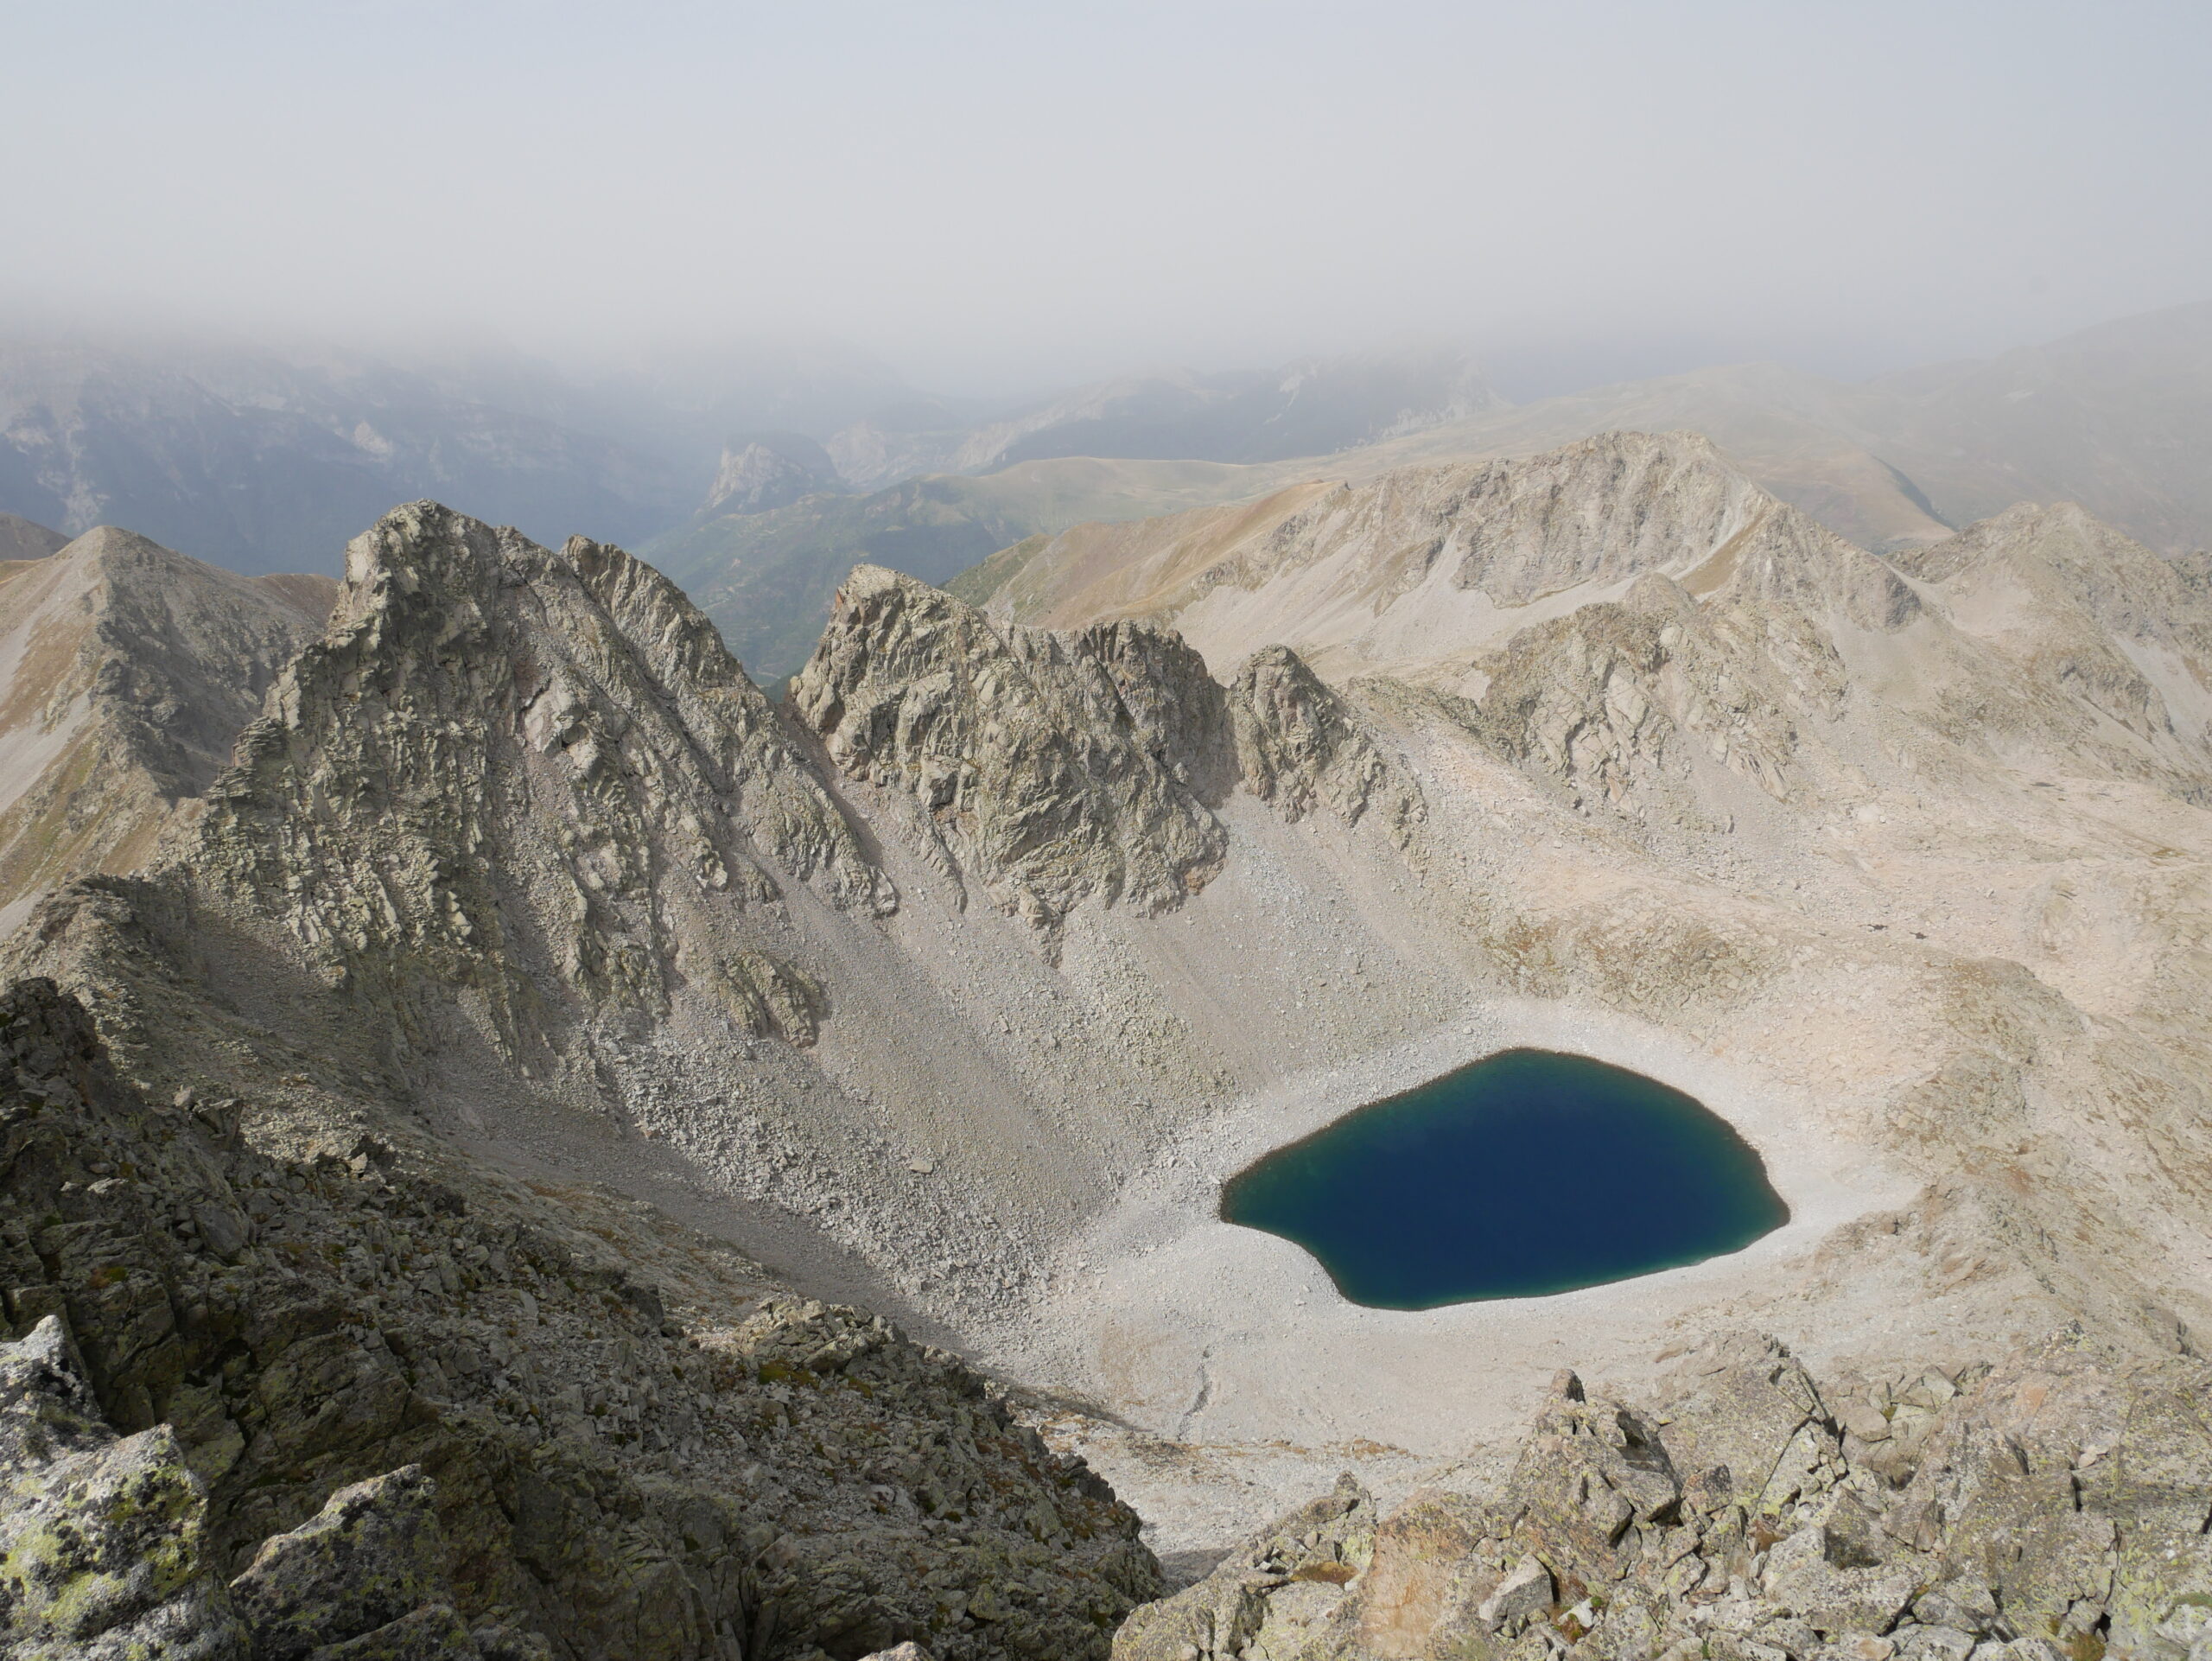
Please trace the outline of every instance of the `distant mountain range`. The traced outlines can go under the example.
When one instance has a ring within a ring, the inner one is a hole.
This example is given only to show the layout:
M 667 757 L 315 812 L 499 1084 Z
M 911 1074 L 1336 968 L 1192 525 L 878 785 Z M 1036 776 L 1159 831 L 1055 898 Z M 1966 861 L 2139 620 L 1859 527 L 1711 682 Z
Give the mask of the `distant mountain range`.
M 2212 543 L 2212 302 L 2123 319 L 1991 359 L 1942 365 L 1847 384 L 1772 365 L 1734 366 L 1594 389 L 1438 427 L 1377 450 L 1376 461 L 1458 461 L 1489 455 L 1530 454 L 1606 430 L 1697 430 L 1719 444 L 1766 487 L 1863 545 L 1882 550 L 1929 541 L 2022 501 L 2074 500 L 2143 543 L 2171 553 Z
M 942 405 L 920 402 L 888 410 L 834 434 L 825 446 L 841 479 L 858 487 L 875 487 L 924 474 L 990 472 L 1017 462 L 1077 456 L 1257 462 L 1321 455 L 1507 407 L 1463 352 L 1436 349 L 1305 360 L 1271 371 L 1203 375 L 1184 370 L 1110 379 L 977 424 L 956 423 Z
M 0 339 L 0 510 L 70 535 L 111 523 L 243 572 L 336 569 L 345 542 L 396 501 L 429 496 L 551 541 L 574 531 L 635 544 L 694 519 L 783 507 L 805 493 L 875 488 L 925 474 L 988 472 L 1024 459 L 1086 455 L 1253 461 L 1321 453 L 1499 405 L 1464 357 L 1442 352 L 1306 361 L 1267 372 L 1135 376 L 1012 407 L 924 397 L 881 365 L 830 350 L 728 353 L 644 364 L 586 381 L 518 357 L 472 354 L 403 365 L 348 353 L 285 353 L 227 342 L 141 343 L 24 335 Z
M 1024 538 L 1259 497 L 1309 480 L 1366 480 L 1395 468 L 1533 454 L 1604 430 L 1694 431 L 1711 438 L 1764 487 L 1864 547 L 1906 550 L 2022 500 L 2074 500 L 2146 544 L 2170 552 L 2212 544 L 2212 303 L 2127 319 L 2002 355 L 1846 384 L 1775 365 L 1725 366 L 1510 406 L 1464 354 L 1435 348 L 1305 360 L 1266 372 L 1134 375 L 1007 408 L 922 396 L 880 364 L 836 351 L 708 354 L 584 381 L 519 359 L 480 357 L 404 366 L 340 353 L 304 359 L 234 347 L 0 342 L 0 510 L 70 536 L 109 522 L 239 571 L 335 570 L 345 541 L 397 500 L 429 496 L 549 541 L 575 531 L 639 548 L 688 586 L 755 674 L 777 678 L 801 662 L 847 570 L 869 560 L 938 582 Z
M 820 628 L 838 582 L 855 562 L 879 563 L 941 583 L 956 575 L 961 556 L 1075 528 L 1259 499 L 1311 480 L 1367 481 L 1399 468 L 1535 455 L 1606 430 L 1694 431 L 1710 438 L 1763 487 L 1863 547 L 1890 552 L 1933 542 L 2019 501 L 2075 501 L 2146 544 L 2172 553 L 2212 543 L 2212 303 L 2134 317 L 1988 360 L 1946 365 L 1849 385 L 1775 365 L 1732 366 L 1608 386 L 1513 407 L 1496 399 L 1453 420 L 1416 421 L 1353 448 L 1274 461 L 1030 458 L 981 474 L 912 479 L 855 499 L 816 466 L 810 488 L 794 468 L 777 500 L 749 512 L 718 506 L 648 546 L 648 553 L 694 593 L 753 671 L 771 678 L 795 670 Z M 1006 441 L 979 427 L 954 461 L 1102 431 L 1101 423 L 1071 413 L 1067 424 Z M 1070 413 L 1099 405 L 1100 389 L 1052 406 Z M 834 456 L 846 434 L 819 448 Z
M 908 392 L 889 369 L 834 353 L 702 355 L 683 364 L 645 363 L 587 382 L 520 358 L 474 354 L 404 366 L 348 353 L 287 354 L 227 342 L 147 343 L 0 336 L 0 509 L 72 535 L 110 523 L 239 571 L 338 570 L 346 542 L 398 500 L 434 496 L 555 541 L 574 531 L 636 543 L 682 521 L 696 508 L 729 432 L 802 422 L 830 430 Z

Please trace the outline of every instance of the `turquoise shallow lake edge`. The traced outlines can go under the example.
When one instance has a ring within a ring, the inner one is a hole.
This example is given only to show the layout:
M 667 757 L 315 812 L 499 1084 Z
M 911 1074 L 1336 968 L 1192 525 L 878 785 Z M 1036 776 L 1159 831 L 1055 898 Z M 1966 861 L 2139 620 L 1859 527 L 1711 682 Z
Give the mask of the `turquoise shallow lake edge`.
M 1300 1141 L 1274 1150 L 1223 1185 L 1222 1220 L 1279 1235 L 1311 1252 L 1349 1301 L 1409 1312 L 1471 1301 L 1550 1295 L 1681 1267 L 1738 1251 L 1789 1220 L 1760 1156 L 1727 1122 L 1688 1095 L 1628 1069 L 1567 1053 L 1523 1048 L 1501 1052 L 1394 1097 L 1357 1109 Z

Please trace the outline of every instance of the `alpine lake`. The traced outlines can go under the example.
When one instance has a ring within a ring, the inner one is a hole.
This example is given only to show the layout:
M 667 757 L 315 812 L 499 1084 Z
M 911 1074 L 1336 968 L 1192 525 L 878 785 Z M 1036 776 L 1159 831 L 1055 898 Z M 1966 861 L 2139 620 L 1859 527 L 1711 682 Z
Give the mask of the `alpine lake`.
M 1583 1056 L 1522 1047 L 1499 1053 L 1402 1094 L 1357 1110 L 1309 1136 L 1267 1155 L 1223 1187 L 1222 1219 L 1280 1236 L 1310 1251 L 1351 1302 L 1386 1309 L 1420 1310 L 1469 1301 L 1542 1296 L 1630 1279 L 1735 1252 L 1782 1225 L 1789 1216 L 1758 1155 L 1729 1123 L 1691 1097 L 1640 1074 Z

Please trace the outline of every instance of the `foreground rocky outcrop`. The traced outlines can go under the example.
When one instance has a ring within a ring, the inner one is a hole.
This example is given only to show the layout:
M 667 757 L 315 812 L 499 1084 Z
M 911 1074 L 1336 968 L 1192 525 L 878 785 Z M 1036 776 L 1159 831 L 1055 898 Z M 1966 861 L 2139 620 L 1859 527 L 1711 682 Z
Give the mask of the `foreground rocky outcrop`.
M 701 1241 L 663 1259 L 720 1318 L 678 1320 L 643 1271 L 655 1249 L 574 1195 L 559 1202 L 450 1171 L 442 1181 L 372 1140 L 349 1159 L 287 1163 L 242 1146 L 234 1100 L 153 1104 L 116 1078 L 81 1008 L 34 981 L 0 994 L 0 1301 L 20 1341 L 0 1355 L 0 1651 L 38 1655 L 340 1657 L 849 1658 L 912 1637 L 947 1658 L 1102 1654 L 1118 1617 L 1158 1584 L 1132 1514 L 1086 1469 L 1048 1454 L 962 1365 L 866 1315 L 793 1300 Z
M 2212 1647 L 2212 1435 L 2201 1413 L 2212 1369 L 2192 1357 L 2150 1365 L 2107 1353 L 2075 1330 L 1998 1365 L 1820 1384 L 1773 1341 L 1726 1335 L 1684 1357 L 1663 1398 L 1646 1406 L 1587 1396 L 1573 1373 L 1560 1374 L 1507 1477 L 1491 1483 L 1450 1471 L 1385 1515 L 1351 1479 L 1247 1543 L 1196 1587 L 1135 1613 L 1116 1639 L 1116 1660 L 1402 1661 L 1413 1657 L 1541 1658 L 1910 1661 L 2094 1661 L 2107 1653 L 2180 1661 Z
M 414 1465 L 339 1490 L 308 1523 L 264 1542 L 245 1570 L 226 1583 L 209 1547 L 207 1488 L 168 1425 L 118 1438 L 103 1420 L 86 1370 L 57 1315 L 46 1315 L 23 1340 L 0 1346 L 0 1474 L 11 1504 L 0 1523 L 0 1636 L 22 1661 L 144 1657 L 172 1661 L 545 1661 L 554 1652 L 545 1639 L 494 1620 L 463 1623 L 445 1572 L 450 1552 L 435 1511 L 435 1484 Z

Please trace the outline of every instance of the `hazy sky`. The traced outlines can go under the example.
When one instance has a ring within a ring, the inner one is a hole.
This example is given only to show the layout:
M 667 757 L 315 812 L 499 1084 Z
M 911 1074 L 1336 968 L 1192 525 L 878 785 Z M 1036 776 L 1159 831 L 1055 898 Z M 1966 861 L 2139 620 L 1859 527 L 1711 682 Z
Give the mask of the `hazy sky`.
M 7 107 L 0 147 L 0 296 L 13 302 L 391 338 L 429 327 L 496 329 L 524 347 L 571 354 L 643 340 L 819 332 L 858 342 L 932 387 L 995 391 L 1175 360 L 1216 366 L 1419 334 L 1463 337 L 1540 379 L 1606 377 L 1762 355 L 1842 372 L 1989 350 L 2212 292 L 2212 5 L 2121 3 L 1245 4 L 620 4 L 505 0 L 249 4 L 0 0 Z

